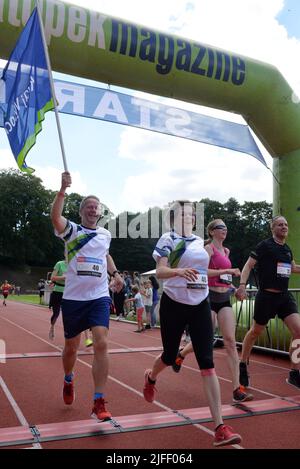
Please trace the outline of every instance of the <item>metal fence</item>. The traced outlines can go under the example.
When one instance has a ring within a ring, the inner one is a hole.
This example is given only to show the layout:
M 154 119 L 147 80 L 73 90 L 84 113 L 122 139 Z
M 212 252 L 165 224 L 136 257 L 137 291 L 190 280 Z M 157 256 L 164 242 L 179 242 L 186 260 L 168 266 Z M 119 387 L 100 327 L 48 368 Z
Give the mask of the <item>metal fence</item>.
M 273 319 L 271 319 L 266 327 L 264 332 L 257 340 L 254 346 L 254 348 L 262 350 L 281 354 L 285 355 L 289 355 L 289 348 L 291 337 L 289 330 L 277 316 Z M 232 306 L 236 320 L 236 341 L 238 345 L 241 345 L 246 334 L 252 324 L 254 309 L 254 304 L 255 296 L 258 290 L 253 288 L 254 289 L 247 289 L 248 297 L 247 299 L 241 302 L 233 299 Z M 300 310 L 300 289 L 288 289 L 294 296 L 298 306 L 298 310 Z M 222 337 L 217 335 L 217 336 L 222 342 Z

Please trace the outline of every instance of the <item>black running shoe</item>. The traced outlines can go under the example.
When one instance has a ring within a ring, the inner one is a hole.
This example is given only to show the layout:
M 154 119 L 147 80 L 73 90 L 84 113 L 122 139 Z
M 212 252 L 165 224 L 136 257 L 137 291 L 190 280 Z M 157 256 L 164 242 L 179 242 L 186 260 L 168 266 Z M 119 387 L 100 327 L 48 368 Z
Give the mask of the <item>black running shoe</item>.
M 298 388 L 300 388 L 300 375 L 299 370 L 292 370 L 289 372 L 289 376 L 286 380 L 287 383 Z
M 174 372 L 179 373 L 180 370 L 184 359 L 185 358 L 180 355 L 180 351 L 179 351 L 175 360 L 175 361 L 172 366 Z
M 240 374 L 239 375 L 239 380 L 241 385 L 245 387 L 248 387 L 249 385 L 249 376 L 246 363 L 242 362 L 240 362 L 239 367 Z
M 245 402 L 253 400 L 253 395 L 249 393 L 247 393 L 244 387 L 240 385 L 238 388 L 233 391 L 233 401 L 234 403 L 238 403 Z

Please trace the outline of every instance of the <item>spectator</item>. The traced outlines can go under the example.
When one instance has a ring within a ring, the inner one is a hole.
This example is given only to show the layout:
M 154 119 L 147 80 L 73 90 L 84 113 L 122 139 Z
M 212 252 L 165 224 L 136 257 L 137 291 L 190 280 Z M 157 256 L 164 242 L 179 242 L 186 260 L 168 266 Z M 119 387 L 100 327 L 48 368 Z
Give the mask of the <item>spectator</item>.
M 151 311 L 153 300 L 153 294 L 150 281 L 145 281 L 143 285 L 144 288 L 141 289 L 141 293 L 143 297 L 143 300 L 146 313 L 146 324 L 145 329 L 151 329 Z
M 134 296 L 133 298 L 129 298 L 125 300 L 125 303 L 135 303 L 136 309 L 137 318 L 138 328 L 135 332 L 141 332 L 144 330 L 143 323 L 144 304 L 143 301 L 140 291 L 137 285 L 133 285 L 132 290 Z
M 156 279 L 155 276 L 150 276 L 149 279 L 150 282 L 152 287 L 152 304 L 150 314 L 150 324 L 153 329 L 156 325 L 157 318 L 156 317 L 156 309 L 159 302 L 159 284 Z
M 44 279 L 40 279 L 38 283 L 39 299 L 40 304 L 44 303 L 43 302 L 44 295 L 45 289 L 45 281 Z

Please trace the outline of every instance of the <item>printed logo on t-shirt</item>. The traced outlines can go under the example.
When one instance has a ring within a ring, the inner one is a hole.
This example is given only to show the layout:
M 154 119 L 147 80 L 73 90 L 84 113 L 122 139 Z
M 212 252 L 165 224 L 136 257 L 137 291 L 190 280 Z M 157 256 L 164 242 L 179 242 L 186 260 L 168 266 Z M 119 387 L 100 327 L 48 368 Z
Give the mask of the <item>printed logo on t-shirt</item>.
M 102 276 L 103 268 L 103 261 L 100 259 L 89 257 L 78 256 L 76 260 L 77 271 L 77 275 L 82 276 L 89 276 L 100 277 Z

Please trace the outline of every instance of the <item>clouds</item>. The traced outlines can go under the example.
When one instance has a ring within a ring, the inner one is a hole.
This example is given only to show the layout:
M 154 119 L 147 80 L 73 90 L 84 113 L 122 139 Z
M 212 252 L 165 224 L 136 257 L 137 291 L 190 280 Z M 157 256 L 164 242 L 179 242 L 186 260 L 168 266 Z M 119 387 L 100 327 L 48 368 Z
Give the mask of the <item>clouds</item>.
M 35 165 L 35 171 L 34 175 L 40 178 L 43 182 L 46 189 L 57 191 L 60 189 L 60 185 L 61 177 L 62 170 L 60 169 L 49 166 L 39 166 Z M 87 191 L 87 186 L 81 177 L 80 172 L 75 170 L 76 171 L 72 171 L 72 188 L 68 192 L 72 191 L 83 195 L 87 195 L 88 189 Z
M 137 175 L 128 177 L 124 186 L 121 197 L 124 207 L 131 210 L 145 210 L 150 206 L 162 206 L 177 198 L 197 200 L 207 197 L 224 202 L 230 197 L 234 197 L 241 201 L 248 200 L 256 201 L 261 200 L 271 201 L 272 187 L 272 175 L 266 168 L 251 156 L 178 138 L 150 134 L 146 132 L 128 128 L 122 134 L 119 152 L 120 158 L 129 158 L 144 161 L 146 170 Z
M 112 166 L 116 167 L 122 161 L 122 173 L 118 175 L 117 186 L 112 193 L 101 183 L 101 196 L 109 206 L 112 201 L 114 213 L 127 209 L 134 211 L 146 209 L 150 206 L 161 205 L 180 197 L 196 200 L 206 197 L 225 202 L 230 197 L 236 197 L 239 201 L 250 200 L 272 200 L 272 174 L 251 156 L 182 139 L 119 126 L 118 131 L 118 141 L 113 150 Z M 296 95 L 300 95 L 300 80 L 298 58 L 300 58 L 300 42 L 294 37 L 290 37 L 285 27 L 279 23 L 277 18 L 284 5 L 284 0 L 153 0 L 149 2 L 138 0 L 127 1 L 121 0 L 73 0 L 72 3 L 113 16 L 128 19 L 132 22 L 146 25 L 157 30 L 165 31 L 203 43 L 275 65 L 289 82 Z M 97 193 L 100 185 L 93 182 L 93 174 L 86 172 L 86 164 L 82 164 L 70 138 L 72 158 L 71 164 L 73 180 L 72 190 L 82 193 L 91 192 Z M 206 114 L 241 123 L 244 122 L 240 116 L 173 100 L 165 100 L 154 96 L 153 100 L 163 101 L 172 106 Z M 54 168 L 49 156 L 44 157 L 45 167 L 40 164 L 36 172 L 48 188 L 57 189 L 61 171 Z M 5 168 L 9 160 L 13 163 L 9 150 L 0 151 L 0 165 Z M 72 119 L 72 131 L 75 135 L 84 123 L 79 119 Z M 272 167 L 272 159 L 260 144 L 258 144 L 269 166 Z M 89 162 L 94 172 L 98 172 L 96 160 Z M 147 99 L 153 99 L 141 93 L 134 93 Z M 106 161 L 106 170 L 111 171 L 110 163 Z M 96 131 L 90 122 L 91 133 Z M 93 153 L 87 148 L 84 153 Z M 127 171 L 125 161 L 131 169 Z

